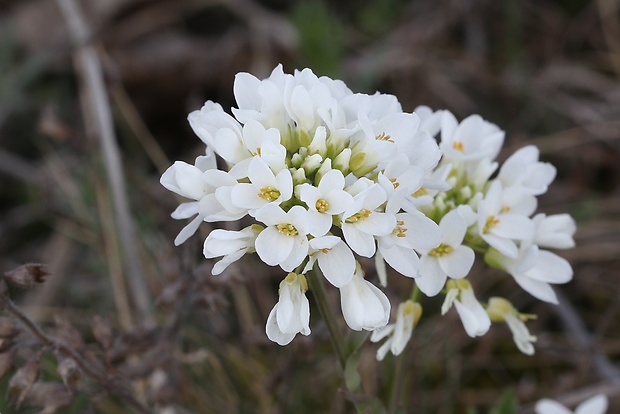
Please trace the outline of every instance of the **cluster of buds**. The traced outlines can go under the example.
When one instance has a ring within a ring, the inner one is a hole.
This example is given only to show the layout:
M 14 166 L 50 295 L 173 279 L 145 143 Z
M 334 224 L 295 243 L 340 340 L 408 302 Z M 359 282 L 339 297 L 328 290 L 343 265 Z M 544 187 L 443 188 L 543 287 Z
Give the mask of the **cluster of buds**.
M 278 266 L 288 274 L 280 284 L 279 299 L 268 317 L 266 331 L 269 338 L 284 346 L 298 334 L 310 334 L 306 274 L 318 267 L 327 281 L 340 291 L 343 318 L 351 329 L 373 331 L 372 341 L 388 338 L 377 354 L 382 359 L 388 350 L 396 354 L 403 350 L 422 312 L 420 304 L 408 299 L 398 307 L 396 322 L 388 326 L 392 306 L 383 291 L 366 279 L 357 257 L 374 258 L 381 285 L 387 286 L 387 265 L 403 276 L 415 279 L 416 288 L 428 296 L 446 293 L 445 310 L 454 304 L 469 335 L 483 335 L 491 325 L 487 311 L 476 299 L 467 278 L 478 251 L 490 265 L 508 271 L 524 289 L 540 299 L 552 302 L 556 300 L 549 283 L 564 283 L 573 276 L 569 265 L 562 258 L 538 247 L 570 247 L 575 226 L 569 215 L 531 217 L 536 207 L 536 196 L 543 193 L 555 175 L 554 167 L 538 161 L 538 151 L 530 146 L 514 154 L 502 167 L 495 179 L 490 180 L 498 166 L 494 160 L 503 145 L 504 132 L 475 115 L 459 123 L 451 113 L 419 107 L 412 113 L 404 112 L 394 95 L 353 93 L 342 81 L 316 76 L 309 68 L 286 75 L 279 65 L 264 81 L 244 72 L 237 75 L 233 86 L 237 105 L 229 116 L 220 105 L 210 101 L 188 116 L 192 129 L 206 145 L 206 153 L 190 164 L 178 160 L 162 175 L 161 182 L 167 189 L 192 200 L 182 204 L 171 214 L 174 219 L 193 219 L 178 234 L 174 244 L 181 244 L 194 234 L 202 222 L 236 221 L 250 216 L 254 223 L 238 231 L 217 229 L 210 232 L 204 243 L 205 258 L 222 258 L 213 266 L 213 274 L 219 274 L 247 253 L 255 253 L 268 266 Z M 216 155 L 228 165 L 226 171 L 217 168 Z

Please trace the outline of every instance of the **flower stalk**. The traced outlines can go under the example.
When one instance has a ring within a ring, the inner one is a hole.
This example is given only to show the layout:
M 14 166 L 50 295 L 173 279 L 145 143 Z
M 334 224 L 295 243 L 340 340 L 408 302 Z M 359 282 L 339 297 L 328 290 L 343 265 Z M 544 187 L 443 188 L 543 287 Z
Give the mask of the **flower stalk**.
M 309 287 L 313 294 L 319 312 L 328 329 L 333 347 L 342 369 L 345 367 L 347 357 L 345 349 L 344 337 L 332 312 L 329 303 L 327 295 L 322 279 L 319 278 L 318 269 L 313 269 L 306 274 Z

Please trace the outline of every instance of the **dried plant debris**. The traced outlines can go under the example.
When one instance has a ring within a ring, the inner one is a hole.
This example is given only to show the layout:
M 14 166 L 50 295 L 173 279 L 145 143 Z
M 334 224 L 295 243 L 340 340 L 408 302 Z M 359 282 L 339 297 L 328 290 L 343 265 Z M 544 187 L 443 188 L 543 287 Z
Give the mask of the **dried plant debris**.
M 33 287 L 42 284 L 50 274 L 46 269 L 45 265 L 36 263 L 28 263 L 9 271 L 4 274 L 6 280 L 15 285 L 20 287 L 27 288 Z
M 11 379 L 9 383 L 9 387 L 8 391 L 11 398 L 15 400 L 18 407 L 21 405 L 32 386 L 39 378 L 39 373 L 41 353 L 36 353 L 20 368 L 16 372 Z

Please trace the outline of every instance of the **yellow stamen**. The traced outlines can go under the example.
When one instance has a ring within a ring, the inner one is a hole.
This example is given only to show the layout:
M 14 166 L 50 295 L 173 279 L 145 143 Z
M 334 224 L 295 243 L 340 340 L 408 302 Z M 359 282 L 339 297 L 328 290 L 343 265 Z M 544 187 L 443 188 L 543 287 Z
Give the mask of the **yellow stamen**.
M 399 187 L 400 184 L 398 183 L 396 178 L 391 178 L 390 181 L 392 182 L 393 186 L 395 189 Z
M 383 131 L 380 135 L 376 136 L 376 140 L 392 142 L 392 143 L 395 142 L 391 139 L 390 135 L 386 135 L 385 131 L 384 133 Z
M 406 233 L 408 229 L 404 227 L 404 221 L 398 220 L 397 225 L 392 232 L 392 234 L 396 236 L 401 238 L 406 237 Z
M 318 201 L 317 199 L 315 206 L 317 211 L 321 213 L 325 213 L 328 210 L 329 206 L 327 201 L 323 199 L 319 199 Z
M 499 224 L 500 220 L 496 218 L 494 217 L 496 216 L 489 216 L 487 219 L 482 231 L 483 234 L 487 234 L 492 228 L 498 224 Z
M 347 223 L 355 223 L 359 221 L 362 221 L 366 219 L 370 216 L 372 212 L 370 210 L 366 209 L 362 209 L 357 213 L 349 217 L 344 221 Z
M 421 188 L 412 194 L 415 197 L 419 197 L 428 194 L 428 190 L 424 188 Z
M 277 200 L 280 196 L 280 191 L 272 187 L 264 187 L 260 189 L 260 194 L 259 192 L 258 197 L 267 201 L 270 202 Z
M 295 236 L 299 235 L 297 229 L 292 225 L 283 223 L 281 224 L 276 225 L 277 230 L 281 233 L 287 236 Z
M 464 147 L 463 143 L 459 141 L 454 141 L 452 145 L 453 149 L 462 153 L 464 152 Z
M 437 247 L 431 250 L 430 249 L 429 255 L 435 257 L 441 257 L 445 256 L 453 251 L 453 248 L 450 246 L 442 243 Z

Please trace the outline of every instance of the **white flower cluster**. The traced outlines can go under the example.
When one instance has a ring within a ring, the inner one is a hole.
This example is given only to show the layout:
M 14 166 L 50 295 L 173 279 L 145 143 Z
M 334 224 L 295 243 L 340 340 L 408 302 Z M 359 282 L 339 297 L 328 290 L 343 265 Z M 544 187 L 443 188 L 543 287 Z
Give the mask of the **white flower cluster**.
M 373 342 L 387 337 L 377 356 L 384 357 L 389 348 L 395 355 L 403 350 L 421 314 L 421 304 L 408 300 L 398 307 L 396 324 L 388 325 L 391 306 L 386 294 L 366 279 L 356 256 L 374 258 L 382 286 L 387 284 L 386 264 L 404 276 L 415 278 L 418 290 L 431 297 L 445 289 L 444 313 L 454 304 L 469 336 L 483 335 L 490 326 L 489 310 L 495 320 L 505 320 L 511 328 L 521 323 L 520 314 L 511 306 L 489 304 L 486 310 L 477 300 L 466 278 L 473 264 L 476 251 L 484 254 L 487 262 L 510 273 L 521 287 L 543 301 L 557 302 L 550 283 L 565 283 L 573 276 L 569 263 L 541 247 L 564 248 L 573 246 L 574 221 L 567 215 L 531 217 L 536 207 L 536 196 L 543 193 L 556 174 L 552 165 L 539 162 L 536 147 L 525 147 L 505 162 L 495 179 L 488 181 L 497 168 L 496 157 L 503 143 L 504 133 L 478 116 L 469 117 L 459 124 L 452 114 L 421 107 L 407 114 L 393 95 L 352 93 L 343 82 L 315 75 L 308 68 L 288 75 L 279 66 L 263 81 L 243 72 L 235 77 L 234 92 L 238 107 L 229 115 L 217 104 L 210 101 L 189 116 L 190 125 L 206 146 L 206 155 L 198 157 L 193 165 L 177 161 L 162 175 L 161 182 L 167 189 L 192 200 L 182 204 L 171 214 L 174 219 L 194 218 L 178 235 L 174 244 L 181 244 L 196 232 L 201 222 L 236 221 L 249 216 L 254 222 L 240 231 L 212 230 L 204 242 L 205 258 L 222 258 L 212 267 L 215 275 L 247 253 L 256 253 L 265 264 L 279 267 L 289 275 L 280 283 L 279 299 L 268 318 L 266 332 L 270 339 L 284 346 L 298 334 L 310 334 L 306 274 L 317 265 L 327 280 L 340 291 L 343 316 L 350 329 L 374 331 Z M 523 325 L 517 343 L 522 351 L 529 353 L 533 339 Z M 227 163 L 227 171 L 217 169 L 216 154 Z
M 426 107 L 420 107 L 415 109 L 422 121 L 422 127 L 433 136 L 438 136 L 443 157 L 434 174 L 446 179 L 450 187 L 447 191 L 431 192 L 421 191 L 415 206 L 439 224 L 441 232 L 441 245 L 428 251 L 422 251 L 420 277 L 416 279 L 417 287 L 428 296 L 434 296 L 447 287 L 442 313 L 446 312 L 454 304 L 466 331 L 471 337 L 483 335 L 488 331 L 491 321 L 506 322 L 519 349 L 526 354 L 533 354 L 535 338 L 528 331 L 523 322 L 535 315 L 520 314 L 505 298 L 490 298 L 485 309 L 475 297 L 471 283 L 465 279 L 473 266 L 476 251 L 484 255 L 486 263 L 510 274 L 521 288 L 542 301 L 557 304 L 557 298 L 551 285 L 565 283 L 573 278 L 572 268 L 566 260 L 544 248 L 566 249 L 574 246 L 575 221 L 567 214 L 551 215 L 539 214 L 532 216 L 537 208 L 537 197 L 545 192 L 557 173 L 550 163 L 539 162 L 539 150 L 532 145 L 519 149 L 505 161 L 493 179 L 499 165 L 495 160 L 503 144 L 505 134 L 499 128 L 476 115 L 470 116 L 459 123 L 449 111 L 432 111 Z

